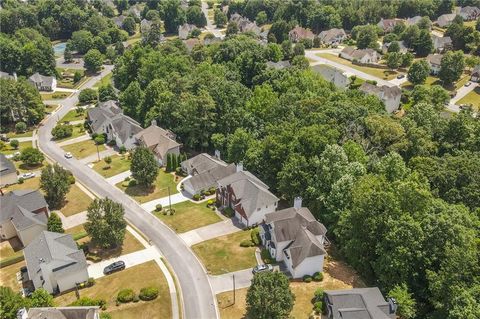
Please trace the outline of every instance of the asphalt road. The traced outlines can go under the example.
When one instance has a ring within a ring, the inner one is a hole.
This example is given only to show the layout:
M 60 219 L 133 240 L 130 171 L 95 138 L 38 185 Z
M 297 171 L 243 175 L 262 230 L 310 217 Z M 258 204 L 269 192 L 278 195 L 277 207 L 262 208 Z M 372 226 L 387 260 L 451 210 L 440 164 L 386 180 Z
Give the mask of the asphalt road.
M 147 236 L 158 248 L 172 267 L 179 281 L 183 298 L 184 318 L 218 318 L 214 295 L 203 267 L 194 254 L 181 238 L 154 216 L 142 209 L 140 205 L 118 189 L 109 184 L 105 179 L 74 158 L 70 159 L 65 159 L 63 150 L 51 140 L 51 131 L 58 119 L 63 117 L 70 109 L 74 108 L 78 100 L 78 93 L 74 93 L 66 99 L 58 102 L 63 105 L 54 115 L 47 118 L 38 131 L 38 138 L 39 148 L 53 160 L 72 172 L 78 181 L 100 197 L 108 197 L 120 203 L 125 207 L 125 218 Z M 113 66 L 106 66 L 100 75 L 91 79 L 84 84 L 81 89 L 90 88 L 99 80 L 113 69 Z

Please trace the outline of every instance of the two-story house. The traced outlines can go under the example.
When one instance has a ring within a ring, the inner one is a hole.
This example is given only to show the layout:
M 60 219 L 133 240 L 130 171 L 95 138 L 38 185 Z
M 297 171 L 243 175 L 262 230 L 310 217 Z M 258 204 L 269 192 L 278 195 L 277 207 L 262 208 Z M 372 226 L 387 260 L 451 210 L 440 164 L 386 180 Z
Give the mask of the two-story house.
M 55 77 L 51 76 L 46 76 L 42 75 L 37 72 L 31 76 L 30 76 L 28 80 L 30 84 L 31 84 L 40 91 L 54 91 L 56 90 L 57 82 Z
M 168 130 L 158 127 L 155 120 L 153 120 L 151 126 L 141 131 L 135 135 L 138 144 L 148 148 L 152 151 L 159 165 L 162 166 L 165 164 L 168 153 L 169 154 L 180 155 L 180 148 L 181 144 L 175 141 L 176 137 L 174 133 Z
M 402 91 L 398 86 L 394 86 L 390 87 L 385 85 L 379 86 L 374 85 L 367 82 L 363 82 L 359 89 L 359 90 L 367 94 L 371 94 L 375 95 L 384 103 L 386 111 L 389 113 L 392 113 L 399 109 L 400 104 L 401 100 Z
M 320 32 L 318 36 L 320 40 L 323 44 L 330 45 L 338 45 L 343 41 L 345 40 L 347 36 L 344 30 L 345 29 L 337 28 L 333 28 L 328 30 Z
M 275 211 L 277 207 L 279 199 L 269 191 L 269 187 L 251 173 L 243 170 L 243 166 L 240 162 L 236 168 L 236 172 L 222 179 L 217 182 L 216 201 L 218 206 L 222 208 L 230 208 L 234 211 L 236 219 L 245 226 L 252 226 L 260 223 L 265 219 L 265 215 Z
M 443 57 L 443 55 L 441 54 L 429 54 L 426 58 L 426 60 L 428 63 L 430 67 L 430 71 L 432 75 L 436 75 L 440 72 L 441 66 L 441 61 Z
M 379 54 L 374 50 L 372 49 L 357 49 L 353 47 L 345 47 L 340 53 L 340 57 L 341 57 L 350 61 L 356 61 L 362 63 L 377 63 L 380 58 Z
M 302 202 L 301 198 L 295 198 L 294 207 L 285 209 L 265 215 L 265 223 L 261 224 L 260 231 L 260 235 L 263 245 L 269 250 L 270 254 L 276 261 L 284 263 L 291 274 L 293 278 L 300 278 L 306 275 L 311 275 L 317 272 L 322 272 L 326 252 L 324 246 L 326 239 L 325 235 L 327 231 L 323 224 L 316 220 L 308 208 L 302 206 Z

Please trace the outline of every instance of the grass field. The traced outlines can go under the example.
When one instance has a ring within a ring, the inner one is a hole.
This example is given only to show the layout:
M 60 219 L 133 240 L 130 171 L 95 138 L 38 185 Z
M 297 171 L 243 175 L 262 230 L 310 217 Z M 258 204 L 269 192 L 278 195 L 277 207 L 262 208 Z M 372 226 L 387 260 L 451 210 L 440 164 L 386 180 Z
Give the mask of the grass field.
M 71 110 L 59 121 L 63 123 L 67 122 L 71 122 L 80 120 L 84 120 L 86 115 L 86 112 L 84 111 L 80 113 L 78 113 L 76 109 L 72 109 L 74 110 Z
M 9 287 L 15 292 L 19 291 L 21 287 L 17 281 L 16 277 L 16 273 L 19 272 L 21 267 L 25 266 L 25 261 L 23 261 L 4 267 L 0 269 L 0 286 L 4 286 Z
M 458 105 L 463 104 L 472 104 L 473 108 L 477 111 L 480 110 L 480 87 L 477 86 L 474 90 L 469 93 L 457 102 Z
M 24 149 L 32 146 L 32 141 L 27 141 L 23 142 L 19 142 L 19 145 L 17 149 L 15 149 L 9 145 L 10 142 L 5 142 L 5 144 L 4 148 L 0 151 L 1 153 L 6 155 L 15 153 L 16 152 L 20 152 Z M 12 138 L 11 140 L 15 139 L 16 138 Z
M 95 83 L 94 87 L 98 88 L 98 87 L 111 83 L 112 76 L 113 74 L 111 73 L 109 73 L 105 76 L 99 81 Z
M 45 105 L 45 112 L 50 113 L 52 113 L 58 106 L 59 105 L 51 104 L 47 104 L 49 105 Z
M 8 138 L 13 139 L 23 137 L 32 137 L 33 133 L 33 129 L 30 129 L 23 133 L 17 133 L 13 131 L 6 133 Z
M 83 124 L 77 124 L 73 126 L 72 135 L 72 136 L 67 137 L 60 139 L 55 140 L 57 143 L 60 142 L 67 140 L 73 139 L 81 136 L 86 134 L 86 132 L 83 126 Z
M 66 152 L 71 152 L 73 156 L 77 158 L 78 159 L 84 158 L 91 155 L 96 153 L 97 151 L 97 146 L 93 140 L 86 140 L 88 141 L 84 141 L 76 143 L 63 146 L 62 149 Z M 98 145 L 98 151 L 100 152 L 106 149 L 104 145 Z
M 127 157 L 123 155 L 116 155 L 112 156 L 111 155 L 112 163 L 108 164 L 103 160 L 99 161 L 94 164 L 93 169 L 98 173 L 104 177 L 107 178 L 114 176 L 130 169 L 130 165 L 131 161 Z
M 371 75 L 385 80 L 389 80 L 394 79 L 397 75 L 402 74 L 401 72 L 393 71 L 392 70 L 375 68 L 356 65 L 345 59 L 339 57 L 335 55 L 327 53 L 318 53 L 317 56 L 327 59 L 331 61 L 339 63 L 350 67 Z
M 113 319 L 125 319 L 129 318 L 148 319 L 153 318 L 160 319 L 172 317 L 171 308 L 171 301 L 167 283 L 165 278 L 159 267 L 153 260 L 127 269 L 105 277 L 98 279 L 93 287 L 83 289 L 79 291 L 81 297 L 86 297 L 102 299 L 106 300 L 107 312 L 111 314 Z M 159 295 L 154 301 L 140 301 L 136 303 L 129 303 L 116 306 L 116 298 L 119 291 L 128 288 L 133 289 L 137 295 L 142 287 L 153 286 L 159 288 Z M 62 295 L 55 298 L 55 303 L 59 306 L 65 306 L 70 304 L 76 300 L 75 291 Z
M 207 208 L 205 203 L 196 204 L 189 201 L 185 201 L 171 206 L 175 211 L 175 215 L 164 215 L 160 212 L 155 212 L 155 215 L 176 232 L 179 233 L 185 232 L 190 230 L 221 221 L 221 219 L 211 208 Z
M 241 247 L 240 242 L 244 240 L 250 240 L 250 231 L 240 231 L 235 233 L 211 239 L 195 245 L 191 247 L 203 263 L 209 273 L 213 275 L 217 275 L 254 267 L 256 264 L 255 251 L 256 247 Z
M 40 185 L 40 178 L 39 176 L 34 178 L 24 180 L 23 184 L 16 184 L 8 186 L 3 189 L 5 193 L 6 192 L 16 190 L 34 189 L 33 190 L 39 189 Z
M 128 186 L 124 186 L 125 182 L 121 182 L 115 185 L 120 189 L 140 203 L 143 203 L 167 196 L 168 196 L 168 188 L 170 188 L 170 195 L 178 192 L 176 187 L 177 183 L 175 180 L 173 175 L 165 172 L 166 171 L 160 169 L 154 186 L 150 188 L 146 188 L 142 185 Z
M 60 210 L 64 216 L 69 216 L 85 211 L 93 200 L 84 192 L 76 185 L 72 185 L 69 192 L 66 196 L 66 203 Z
M 0 260 L 4 260 L 3 259 L 12 257 L 22 255 L 22 245 L 20 241 L 17 237 L 15 237 L 8 240 L 5 240 L 0 243 Z
M 57 100 L 64 99 L 70 95 L 72 93 L 66 92 L 58 92 L 54 93 L 41 93 L 42 100 Z

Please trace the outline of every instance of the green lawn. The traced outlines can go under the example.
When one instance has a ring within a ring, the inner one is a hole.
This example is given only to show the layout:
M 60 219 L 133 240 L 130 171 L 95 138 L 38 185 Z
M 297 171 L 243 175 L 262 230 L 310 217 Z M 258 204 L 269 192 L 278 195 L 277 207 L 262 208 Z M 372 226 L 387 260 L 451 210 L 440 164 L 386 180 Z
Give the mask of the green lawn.
M 85 71 L 82 69 L 76 69 L 60 68 L 56 68 L 57 72 L 62 76 L 58 79 L 58 87 L 71 88 L 71 89 L 79 87 L 80 85 L 88 79 L 88 77 L 85 77 Z M 73 81 L 74 75 L 78 70 L 81 73 L 82 77 L 78 82 L 74 83 Z
M 78 159 L 84 158 L 91 155 L 96 153 L 97 151 L 97 146 L 93 140 L 86 140 L 88 141 L 84 141 L 68 145 L 63 146 L 62 148 L 65 152 L 69 152 Z M 104 145 L 98 145 L 98 151 L 100 152 L 106 149 Z
M 41 170 L 46 165 L 46 161 L 44 161 L 41 163 L 37 165 L 31 166 L 25 164 L 21 161 L 14 161 L 14 164 L 17 170 L 21 173 L 23 173 L 31 171 Z
M 20 262 L 4 267 L 0 269 L 0 286 L 4 286 L 12 288 L 13 292 L 18 292 L 21 288 L 16 278 L 16 273 L 19 272 L 21 267 L 25 266 L 25 261 L 20 261 Z
M 40 185 L 40 177 L 34 177 L 36 178 L 27 179 L 21 184 L 17 183 L 4 188 L 2 191 L 7 192 L 15 190 L 20 190 L 31 189 L 35 190 L 39 189 Z
M 33 129 L 30 129 L 23 133 L 17 133 L 12 131 L 7 133 L 6 133 L 8 138 L 13 139 L 23 137 L 32 137 L 33 133 Z
M 458 105 L 463 104 L 472 104 L 473 108 L 477 111 L 480 110 L 480 87 L 477 86 L 474 90 L 469 93 L 457 102 Z
M 150 261 L 104 277 L 96 280 L 94 287 L 80 289 L 80 297 L 87 297 L 101 299 L 106 301 L 107 312 L 111 314 L 113 319 L 142 318 L 157 318 L 159 319 L 172 317 L 170 296 L 166 279 L 155 261 Z M 116 298 L 119 291 L 128 288 L 133 289 L 137 295 L 140 289 L 148 286 L 156 286 L 159 290 L 159 295 L 155 300 L 149 301 L 141 301 L 134 303 L 121 304 L 116 307 Z M 57 306 L 65 306 L 70 304 L 76 300 L 75 292 L 73 291 L 54 298 Z
M 177 183 L 174 178 L 174 175 L 167 173 L 163 170 L 159 170 L 159 174 L 158 175 L 154 186 L 150 188 L 146 188 L 140 185 L 130 186 L 125 186 L 126 182 L 121 182 L 115 185 L 120 189 L 140 203 L 143 203 L 167 196 L 168 196 L 168 186 L 170 189 L 170 195 L 178 192 L 176 187 Z
M 15 153 L 16 152 L 20 152 L 24 149 L 32 146 L 32 141 L 27 141 L 23 142 L 19 142 L 19 145 L 17 149 L 14 149 L 14 148 L 10 146 L 9 142 L 5 142 L 5 144 L 4 148 L 0 151 L 1 153 L 6 155 Z M 14 139 L 16 138 L 11 138 Z
M 64 99 L 70 95 L 72 93 L 68 92 L 58 92 L 54 93 L 41 93 L 42 100 L 57 100 Z
M 137 42 L 141 40 L 141 35 L 140 31 L 137 31 L 134 35 L 130 36 L 127 40 L 127 45 L 132 45 Z
M 112 75 L 113 75 L 112 72 L 110 72 L 99 81 L 95 83 L 94 87 L 98 88 L 98 87 L 111 83 Z
M 175 211 L 175 215 L 165 215 L 161 212 L 155 212 L 155 215 L 170 227 L 178 233 L 182 233 L 194 229 L 221 221 L 221 219 L 211 208 L 207 208 L 205 202 L 197 204 L 189 201 L 185 201 L 171 206 Z
M 85 211 L 93 200 L 84 192 L 76 185 L 72 185 L 68 194 L 67 192 L 65 205 L 59 209 L 64 216 L 69 216 Z
M 456 82 L 454 87 L 444 87 L 447 90 L 453 91 L 452 90 L 461 88 L 463 85 L 469 81 L 470 77 L 469 75 L 463 74 L 459 81 Z M 443 87 L 442 82 L 441 82 L 439 78 L 435 76 L 429 75 L 426 79 L 424 86 L 425 85 L 430 86 L 435 85 L 439 85 Z M 413 84 L 408 81 L 407 81 L 403 83 L 402 82 L 401 87 L 406 89 L 411 90 L 413 89 Z
M 255 251 L 256 247 L 241 247 L 240 242 L 244 240 L 251 240 L 250 231 L 240 231 L 235 233 L 211 239 L 195 245 L 192 248 L 204 265 L 209 273 L 213 275 L 218 275 L 253 267 L 256 265 Z
M 47 104 L 49 105 L 45 105 L 45 112 L 50 113 L 52 113 L 58 106 L 59 105 L 51 104 Z
M 385 80 L 389 80 L 394 79 L 398 75 L 403 73 L 400 72 L 384 69 L 375 68 L 356 65 L 347 60 L 331 54 L 327 53 L 318 53 L 317 56 L 327 59 L 331 61 L 339 63 L 350 67 L 371 75 Z
M 111 155 L 112 163 L 108 164 L 103 160 L 99 161 L 94 164 L 93 169 L 98 173 L 104 177 L 108 178 L 119 174 L 130 169 L 130 165 L 131 161 L 124 155 L 116 155 L 112 156 Z
M 83 124 L 77 124 L 73 126 L 72 135 L 72 136 L 60 139 L 54 140 L 57 142 L 61 142 L 67 140 L 68 140 L 79 137 L 86 134 L 86 132 L 83 126 Z
M 63 123 L 67 122 L 71 122 L 80 120 L 84 120 L 86 115 L 86 111 L 82 109 L 84 111 L 80 113 L 75 109 L 71 110 L 59 121 Z

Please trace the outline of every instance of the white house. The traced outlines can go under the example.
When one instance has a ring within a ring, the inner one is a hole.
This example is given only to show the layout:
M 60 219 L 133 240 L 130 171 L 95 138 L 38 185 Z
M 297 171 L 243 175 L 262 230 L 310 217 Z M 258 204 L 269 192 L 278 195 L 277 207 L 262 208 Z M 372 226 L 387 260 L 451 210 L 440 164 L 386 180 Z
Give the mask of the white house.
M 17 173 L 16 168 L 12 161 L 6 158 L 5 154 L 0 154 L 0 187 L 2 187 L 8 185 L 15 184 L 17 181 Z
M 88 122 L 93 132 L 99 134 L 106 134 L 108 141 L 115 141 L 117 146 L 123 146 L 127 149 L 135 148 L 137 140 L 135 135 L 143 130 L 139 123 L 124 114 L 120 107 L 112 100 L 99 103 L 97 107 L 88 109 L 87 114 Z
M 319 73 L 324 79 L 334 84 L 338 88 L 342 89 L 346 89 L 349 85 L 351 81 L 348 73 L 333 67 L 329 66 L 325 64 L 319 64 L 321 65 L 316 65 L 311 68 L 315 71 Z
M 378 53 L 375 50 L 371 49 L 357 49 L 353 47 L 345 47 L 340 53 L 340 57 L 352 61 L 356 61 L 362 63 L 377 63 L 380 57 Z
M 54 91 L 56 90 L 57 82 L 55 77 L 51 76 L 46 76 L 42 75 L 37 72 L 38 73 L 36 73 L 29 77 L 28 81 L 35 87 L 40 91 Z
M 343 41 L 345 40 L 347 36 L 344 30 L 345 29 L 333 28 L 332 29 L 320 32 L 318 36 L 321 42 L 327 45 L 338 45 Z
M 431 72 L 432 75 L 436 75 L 440 72 L 441 66 L 441 61 L 443 57 L 443 55 L 441 54 L 429 54 L 426 58 L 426 59 L 430 66 Z
M 186 160 L 181 163 L 182 170 L 191 176 L 182 183 L 185 191 L 192 195 L 201 193 L 202 190 L 206 190 L 217 187 L 217 181 L 236 172 L 235 164 L 228 164 L 221 159 L 218 151 L 215 157 L 205 153 L 202 153 L 190 159 Z
M 67 307 L 32 307 L 28 309 L 24 308 L 20 309 L 17 315 L 17 319 L 100 319 L 100 311 L 99 306 L 71 306 Z
M 393 42 L 398 42 L 397 43 L 399 44 L 399 51 L 400 53 L 404 53 L 408 52 L 408 50 L 407 46 L 406 46 L 404 41 L 392 41 L 392 42 L 386 43 L 385 42 L 382 46 L 382 53 L 384 53 L 384 54 L 388 52 L 388 49 Z
M 246 226 L 252 226 L 260 223 L 265 219 L 265 215 L 275 211 L 277 207 L 279 199 L 268 190 L 269 187 L 248 171 L 243 171 L 243 166 L 240 162 L 237 166 L 236 172 L 222 179 L 217 182 L 216 201 L 218 206 L 222 208 L 230 208 L 234 211 L 236 219 Z
M 324 248 L 326 229 L 323 224 L 317 221 L 311 213 L 308 208 L 301 207 L 301 198 L 296 198 L 293 207 L 268 214 L 265 217 L 265 221 L 260 228 L 260 236 L 263 244 L 269 251 L 271 256 L 278 262 L 284 262 L 293 278 L 300 278 L 306 275 L 312 275 L 317 272 L 322 272 L 326 252 Z
M 36 190 L 16 190 L 0 196 L 0 239 L 6 240 L 17 236 L 24 246 L 28 245 L 41 233 L 47 229 L 47 222 L 49 214 L 48 206 L 42 194 Z
M 24 248 L 24 253 L 27 269 L 28 276 L 36 289 L 42 288 L 51 293 L 60 293 L 75 288 L 77 284 L 83 283 L 88 280 L 87 262 L 83 251 L 78 249 L 77 245 L 70 234 L 65 234 L 43 231 L 37 238 Z
M 400 103 L 402 91 L 398 86 L 394 86 L 390 87 L 385 85 L 381 86 L 378 86 L 365 82 L 360 86 L 359 90 L 367 94 L 371 94 L 375 95 L 385 104 L 385 108 L 388 113 L 392 113 L 398 110 Z
M 184 40 L 188 38 L 191 32 L 197 28 L 196 26 L 191 24 L 186 23 L 178 27 L 178 38 Z
M 152 151 L 159 165 L 162 166 L 164 165 L 168 154 L 180 155 L 180 146 L 182 145 L 175 141 L 176 137 L 171 131 L 158 127 L 155 120 L 153 120 L 151 126 L 141 131 L 135 135 L 138 144 L 148 148 Z

